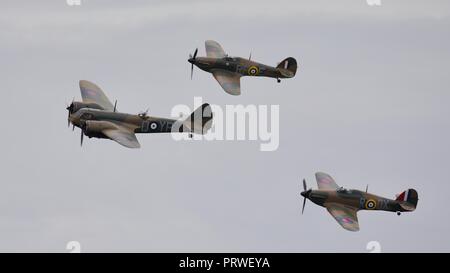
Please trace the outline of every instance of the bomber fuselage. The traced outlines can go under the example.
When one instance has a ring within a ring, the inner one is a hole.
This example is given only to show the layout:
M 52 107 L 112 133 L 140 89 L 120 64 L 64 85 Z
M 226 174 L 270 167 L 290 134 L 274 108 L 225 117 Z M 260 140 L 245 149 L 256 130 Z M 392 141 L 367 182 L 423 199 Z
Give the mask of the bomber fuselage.
M 87 121 L 101 121 L 120 122 L 120 126 L 125 126 L 131 129 L 135 133 L 167 133 L 172 132 L 172 128 L 177 121 L 177 120 L 162 118 L 148 116 L 144 114 L 135 115 L 124 113 L 107 111 L 95 109 L 84 108 L 69 116 L 70 121 L 76 126 L 83 129 Z M 87 136 L 92 137 L 105 138 L 104 134 L 85 131 Z M 180 126 L 180 130 L 182 130 L 182 126 Z

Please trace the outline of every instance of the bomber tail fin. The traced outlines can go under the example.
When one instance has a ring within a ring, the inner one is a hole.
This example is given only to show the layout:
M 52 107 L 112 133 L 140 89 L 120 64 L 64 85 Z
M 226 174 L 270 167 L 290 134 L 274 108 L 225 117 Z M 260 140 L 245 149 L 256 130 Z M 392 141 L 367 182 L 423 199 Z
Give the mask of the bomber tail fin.
M 183 127 L 187 129 L 188 132 L 199 134 L 206 134 L 206 133 L 212 126 L 212 122 L 213 116 L 212 112 L 211 107 L 208 103 L 206 103 L 196 109 L 187 119 L 183 121 Z
M 396 196 L 396 201 L 399 201 L 401 206 L 406 210 L 408 211 L 412 211 L 416 209 L 418 201 L 418 194 L 416 190 L 412 189 L 409 189 L 405 191 Z
M 289 57 L 281 61 L 277 66 L 278 70 L 280 71 L 282 75 L 288 78 L 294 77 L 296 73 L 297 69 L 297 62 L 294 58 L 290 57 Z

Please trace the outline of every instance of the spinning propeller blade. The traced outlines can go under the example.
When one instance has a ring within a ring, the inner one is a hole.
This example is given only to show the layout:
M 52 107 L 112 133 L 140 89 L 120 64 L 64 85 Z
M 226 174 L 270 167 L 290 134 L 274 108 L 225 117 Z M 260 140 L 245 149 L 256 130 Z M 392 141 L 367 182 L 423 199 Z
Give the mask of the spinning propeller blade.
M 198 48 L 196 48 L 195 52 L 194 50 L 194 55 L 192 55 L 194 56 L 190 55 L 190 60 L 192 61 L 191 64 L 191 81 L 193 77 L 193 75 L 194 63 L 198 52 Z
M 194 61 L 196 57 L 198 52 L 198 48 L 197 47 L 194 53 L 193 57 Z
M 304 197 L 302 209 L 302 213 L 303 215 L 304 211 L 306 203 L 306 197 Z
M 302 213 L 303 215 L 304 211 L 306 203 L 306 195 L 304 195 L 304 197 L 302 209 Z M 307 191 L 307 187 L 305 179 L 303 179 L 303 187 L 304 191 Z
M 84 121 L 81 125 L 81 135 L 80 146 L 84 145 L 83 144 L 83 138 L 86 131 L 86 126 L 87 126 L 85 122 Z
M 72 114 L 74 106 L 74 97 L 70 105 L 66 107 L 66 110 L 68 110 L 68 115 L 67 119 L 68 123 L 68 127 L 70 127 L 70 115 Z

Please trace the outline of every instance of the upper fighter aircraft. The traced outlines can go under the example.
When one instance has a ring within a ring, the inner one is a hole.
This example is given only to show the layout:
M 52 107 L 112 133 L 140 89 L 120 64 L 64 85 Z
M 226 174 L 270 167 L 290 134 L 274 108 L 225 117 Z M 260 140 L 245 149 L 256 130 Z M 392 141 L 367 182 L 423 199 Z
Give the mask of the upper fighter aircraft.
M 130 148 L 139 148 L 140 146 L 135 134 L 138 133 L 161 133 L 178 132 L 180 133 L 187 132 L 191 138 L 193 133 L 200 134 L 204 134 L 211 128 L 212 122 L 212 114 L 210 105 L 205 103 L 193 112 L 189 117 L 184 120 L 175 120 L 148 116 L 147 111 L 136 115 L 117 112 L 116 106 L 117 102 L 113 105 L 100 88 L 95 84 L 84 80 L 79 81 L 82 99 L 82 102 L 73 101 L 66 109 L 68 110 L 68 126 L 71 122 L 74 126 L 81 128 L 81 146 L 83 143 L 83 136 L 111 139 L 124 146 Z
M 357 211 L 362 210 L 379 210 L 397 212 L 398 216 L 402 212 L 410 212 L 415 210 L 418 202 L 418 195 L 415 189 L 409 189 L 396 196 L 395 200 L 385 198 L 374 195 L 367 192 L 367 187 L 365 192 L 357 190 L 344 189 L 336 184 L 332 177 L 324 173 L 319 172 L 315 174 L 319 190 L 307 190 L 306 181 L 303 179 L 303 187 L 304 191 L 300 193 L 304 198 L 302 212 L 303 213 L 305 205 L 307 199 L 318 205 L 325 207 L 328 211 L 344 229 L 351 231 L 359 231 L 359 226 L 357 216 Z
M 251 60 L 251 56 L 247 59 L 236 57 L 231 57 L 226 54 L 219 43 L 209 40 L 205 42 L 207 57 L 197 57 L 198 49 L 196 49 L 193 56 L 191 54 L 188 60 L 191 64 L 191 78 L 192 80 L 193 68 L 194 65 L 205 71 L 212 73 L 215 78 L 226 92 L 232 95 L 240 95 L 240 78 L 243 76 L 262 76 L 276 78 L 279 83 L 281 78 L 291 78 L 295 76 L 297 68 L 297 63 L 295 59 L 291 57 L 287 58 L 282 61 L 275 67 L 270 66 L 255 62 Z

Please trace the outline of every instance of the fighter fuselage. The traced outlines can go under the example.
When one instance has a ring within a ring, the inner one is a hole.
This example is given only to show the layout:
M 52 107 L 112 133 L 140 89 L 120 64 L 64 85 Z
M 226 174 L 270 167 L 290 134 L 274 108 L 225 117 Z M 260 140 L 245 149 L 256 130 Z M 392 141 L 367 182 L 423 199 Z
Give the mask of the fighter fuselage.
M 266 65 L 246 59 L 238 57 L 213 58 L 205 57 L 196 57 L 195 59 L 191 58 L 188 61 L 204 71 L 212 73 L 215 70 L 224 70 L 232 72 L 237 73 L 243 76 L 259 76 L 277 78 L 288 78 L 282 74 L 279 69 L 271 66 Z
M 357 190 L 340 189 L 336 191 L 334 190 L 309 190 L 301 193 L 309 199 L 314 203 L 321 206 L 326 207 L 326 203 L 335 203 L 340 204 L 360 210 L 380 210 L 396 212 L 401 211 L 405 211 L 405 209 L 401 207 L 398 201 L 382 197 L 361 191 Z

